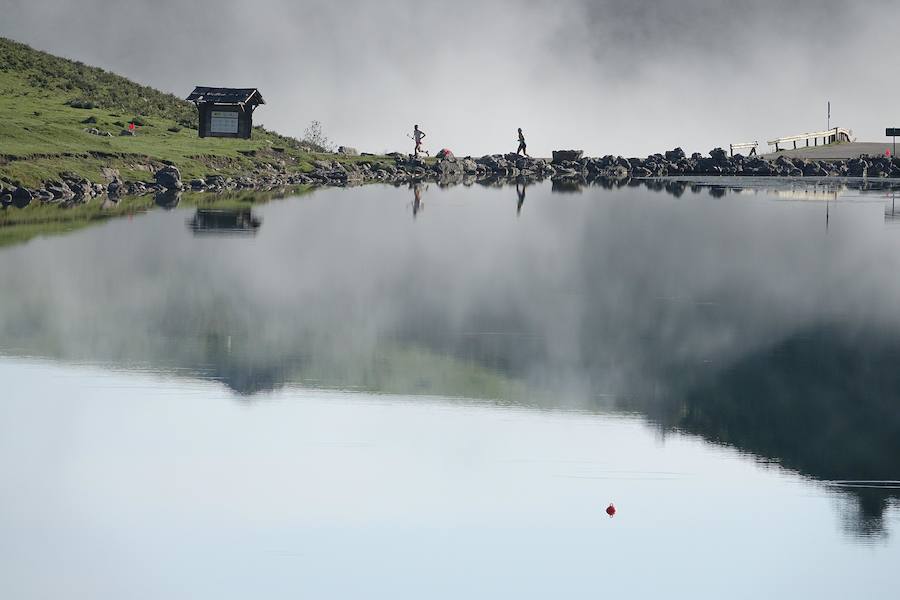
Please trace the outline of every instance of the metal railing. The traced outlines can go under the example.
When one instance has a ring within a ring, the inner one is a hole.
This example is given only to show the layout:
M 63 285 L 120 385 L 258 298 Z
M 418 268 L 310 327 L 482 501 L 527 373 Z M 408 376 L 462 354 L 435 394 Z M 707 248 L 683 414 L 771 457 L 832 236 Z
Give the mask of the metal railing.
M 851 139 L 852 131 L 848 129 L 835 127 L 829 130 L 814 132 L 791 136 L 782 137 L 766 142 L 770 145 L 774 146 L 776 152 L 783 149 L 779 147 L 784 144 L 793 143 L 793 149 L 797 149 L 797 142 L 805 142 L 806 147 L 810 147 L 810 140 L 813 140 L 813 146 L 818 146 L 819 139 L 822 139 L 822 145 L 826 145 L 837 142 L 849 142 Z
M 756 156 L 756 150 L 759 145 L 758 140 L 753 142 L 738 143 L 736 144 L 730 144 L 730 156 L 734 157 L 735 150 L 751 149 L 750 156 Z

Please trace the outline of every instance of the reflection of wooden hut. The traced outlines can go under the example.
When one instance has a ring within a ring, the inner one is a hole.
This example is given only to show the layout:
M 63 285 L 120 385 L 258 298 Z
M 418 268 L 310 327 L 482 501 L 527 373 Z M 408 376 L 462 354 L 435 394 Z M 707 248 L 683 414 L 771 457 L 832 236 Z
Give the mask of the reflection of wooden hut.
M 255 234 L 261 225 L 261 221 L 253 215 L 251 209 L 226 210 L 222 209 L 197 209 L 196 213 L 188 223 L 189 228 L 196 234 Z
M 226 88 L 196 87 L 186 100 L 196 103 L 199 113 L 199 137 L 225 137 L 250 139 L 252 130 L 252 115 L 257 106 L 266 103 L 256 88 Z

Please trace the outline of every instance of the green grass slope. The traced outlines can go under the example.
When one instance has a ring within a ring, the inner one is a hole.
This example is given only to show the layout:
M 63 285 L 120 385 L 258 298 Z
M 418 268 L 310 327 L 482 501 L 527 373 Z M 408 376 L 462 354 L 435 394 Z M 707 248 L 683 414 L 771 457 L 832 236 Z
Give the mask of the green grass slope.
M 0 180 L 8 185 L 39 186 L 42 182 L 58 178 L 60 172 L 69 171 L 102 183 L 101 167 L 119 168 L 124 179 L 150 181 L 152 176 L 146 166 L 165 162 L 177 165 L 186 179 L 217 173 L 230 176 L 244 173 L 265 162 L 284 163 L 288 170 L 309 171 L 317 155 L 299 141 L 256 127 L 250 140 L 198 138 L 196 109 L 191 103 L 97 68 L 51 55 L 0 37 Z M 118 134 L 133 121 L 137 126 L 137 136 L 123 136 Z M 111 133 L 113 137 L 103 137 L 87 132 L 91 128 Z

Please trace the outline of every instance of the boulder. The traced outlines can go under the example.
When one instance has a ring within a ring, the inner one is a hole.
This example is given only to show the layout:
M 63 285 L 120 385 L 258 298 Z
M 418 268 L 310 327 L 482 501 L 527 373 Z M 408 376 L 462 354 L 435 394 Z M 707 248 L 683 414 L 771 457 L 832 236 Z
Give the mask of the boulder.
M 828 171 L 824 168 L 822 164 L 816 161 L 810 161 L 801 168 L 804 176 L 809 177 L 823 177 L 828 175 Z
M 423 159 L 420 159 L 409 156 L 409 157 L 397 160 L 397 166 L 403 169 L 408 170 L 422 169 L 426 168 L 427 164 Z
M 33 195 L 30 191 L 23 187 L 19 186 L 12 192 L 12 204 L 19 208 L 23 208 L 29 205 L 33 199 Z
M 847 174 L 851 177 L 867 177 L 869 164 L 865 161 L 860 159 L 854 159 L 850 161 L 849 160 Z
M 56 201 L 56 198 L 54 198 L 53 193 L 45 189 L 39 189 L 34 192 L 33 195 L 35 199 L 42 203 L 52 203 Z
M 217 174 L 212 174 L 205 177 L 206 184 L 211 187 L 225 187 L 227 184 L 227 180 L 224 176 Z
M 701 158 L 696 161 L 695 171 L 700 174 L 719 175 L 722 173 L 722 168 L 718 161 L 712 158 Z
M 112 137 L 111 133 L 101 130 L 95 127 L 85 129 L 85 132 L 95 136 L 106 137 Z
M 581 159 L 583 155 L 583 150 L 558 150 L 552 152 L 553 164 L 560 164 L 566 162 L 577 161 Z
M 106 167 L 101 167 L 101 176 L 108 181 L 121 181 L 120 171 L 117 169 Z
M 76 195 L 65 182 L 57 181 L 50 181 L 45 185 L 45 189 L 52 194 L 53 200 L 67 200 L 72 198 Z
M 435 167 L 439 177 L 444 178 L 462 176 L 464 173 L 461 163 L 455 160 L 440 160 Z
M 667 161 L 676 162 L 687 157 L 682 148 L 678 147 L 673 150 L 665 152 L 664 157 Z
M 444 148 L 439 151 L 436 155 L 436 158 L 441 159 L 453 158 L 455 156 L 451 150 Z
M 337 151 L 339 154 L 347 156 L 359 156 L 359 152 L 356 148 L 344 146 L 340 146 Z
M 728 153 L 724 149 L 720 148 L 715 148 L 709 152 L 711 158 L 715 161 L 719 163 L 726 162 L 728 159 Z
M 183 186 L 180 172 L 176 166 L 168 165 L 156 172 L 155 177 L 156 184 L 159 185 L 168 190 L 181 190 Z
M 625 166 L 617 165 L 613 167 L 612 166 L 609 176 L 616 179 L 627 179 L 629 176 L 629 171 Z
M 62 174 L 63 180 L 76 198 L 91 198 L 94 194 L 94 188 L 92 183 L 87 179 L 71 173 Z
M 116 179 L 110 182 L 107 187 L 106 191 L 109 198 L 115 199 L 121 197 L 125 192 L 125 187 L 121 180 Z
M 147 187 L 145 183 L 140 181 L 136 181 L 127 183 L 126 192 L 129 195 L 142 195 L 147 193 Z

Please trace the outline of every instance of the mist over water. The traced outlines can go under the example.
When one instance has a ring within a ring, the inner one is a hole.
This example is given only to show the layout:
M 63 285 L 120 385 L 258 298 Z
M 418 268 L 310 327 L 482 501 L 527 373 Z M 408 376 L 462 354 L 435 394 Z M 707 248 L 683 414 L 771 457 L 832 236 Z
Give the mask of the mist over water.
M 11 227 L 0 242 L 0 594 L 12 598 L 545 598 L 549 597 L 794 598 L 891 597 L 900 550 L 900 278 L 900 222 L 895 182 L 755 179 L 581 181 L 574 177 L 533 184 L 487 180 L 450 187 L 417 183 L 226 197 L 159 194 L 153 210 L 97 223 L 75 208 L 59 223 Z M 418 122 L 431 152 L 447 146 L 459 156 L 513 151 L 522 126 L 533 156 L 565 148 L 638 157 L 678 146 L 689 152 L 825 128 L 825 102 L 832 102 L 832 125 L 851 128 L 862 142 L 882 140 L 900 84 L 889 75 L 896 1 L 524 0 L 429 2 L 170 0 L 0 0 L 0 34 L 185 97 L 195 85 L 258 86 L 267 102 L 254 116 L 268 128 L 297 137 L 317 119 L 333 142 L 368 152 L 410 151 L 407 133 Z
M 676 574 L 699 562 L 710 568 L 707 597 L 719 597 L 750 562 L 772 575 L 747 584 L 754 594 L 782 593 L 784 576 L 825 598 L 855 590 L 884 591 L 897 550 L 900 420 L 897 413 L 900 316 L 896 311 L 900 235 L 891 186 L 776 181 L 719 179 L 691 184 L 669 180 L 596 185 L 422 186 L 418 205 L 414 186 L 325 189 L 276 201 L 262 195 L 236 212 L 197 209 L 185 195 L 181 205 L 0 249 L 0 413 L 0 468 L 14 493 L 0 491 L 1 554 L 13 591 L 58 593 L 56 579 L 37 576 L 44 568 L 109 597 L 132 577 L 147 577 L 148 595 L 158 596 L 168 581 L 189 595 L 233 597 L 265 580 L 279 596 L 301 587 L 319 598 L 360 592 L 341 572 L 365 573 L 369 595 L 386 598 L 398 566 L 411 571 L 403 581 L 421 591 L 444 579 L 450 591 L 477 580 L 534 598 L 537 591 L 603 589 L 678 594 L 688 584 L 642 580 L 647 558 Z M 866 576 L 851 583 L 840 576 L 847 564 Z M 121 575 L 95 579 L 101 563 Z M 609 572 L 595 569 L 596 556 L 608 556 Z M 613 521 L 603 511 L 611 500 L 620 508 Z M 219 579 L 205 575 L 241 563 Z M 803 575 L 826 564 L 824 576 Z
M 900 239 L 886 221 L 883 192 L 819 191 L 842 202 L 798 202 L 809 190 L 769 192 L 682 185 L 672 194 L 634 187 L 554 195 L 550 185 L 530 186 L 520 207 L 516 189 L 429 188 L 417 213 L 412 210 L 413 191 L 382 186 L 326 191 L 253 209 L 259 228 L 253 236 L 198 235 L 189 210 L 160 211 L 56 239 L 39 240 L 3 251 L 0 332 L 6 352 L 177 372 L 219 380 L 247 398 L 288 385 L 471 397 L 577 409 L 622 408 L 641 411 L 664 426 L 691 430 L 786 463 L 802 471 L 827 479 L 880 478 L 899 474 L 884 445 L 895 446 L 896 419 L 884 421 L 882 402 L 900 387 L 887 365 L 897 356 L 900 321 L 895 310 Z M 805 436 L 803 426 L 821 407 L 826 420 L 851 410 L 850 396 L 858 398 L 869 437 L 883 440 L 855 459 L 826 437 L 800 454 L 775 447 L 755 434 L 783 429 L 784 440 Z M 752 405 L 771 423 L 730 433 L 705 420 L 717 410 L 719 426 Z M 825 447 L 844 457 L 834 465 L 820 458 Z
M 883 25 L 900 18 L 900 6 L 887 0 L 848 3 L 835 1 L 755 2 L 581 0 L 564 4 L 535 0 L 451 3 L 269 0 L 250 4 L 231 0 L 190 2 L 131 0 L 120 1 L 0 0 L 0 35 L 111 70 L 183 97 L 196 85 L 259 86 L 268 103 L 255 115 L 261 123 L 287 135 L 301 135 L 311 119 L 321 120 L 333 141 L 372 152 L 408 150 L 407 134 L 415 122 L 423 126 L 432 152 L 447 146 L 459 155 L 513 151 L 517 127 L 524 127 L 532 154 L 547 156 L 556 148 L 581 148 L 592 154 L 645 155 L 678 146 L 690 152 L 826 128 L 826 101 L 833 105 L 832 124 L 852 128 L 859 140 L 880 141 L 892 118 L 890 99 L 898 95 L 898 84 L 875 67 L 891 52 L 891 32 Z
M 499 369 L 536 384 L 596 385 L 609 393 L 625 393 L 683 365 L 694 366 L 711 360 L 721 367 L 808 331 L 837 323 L 847 333 L 874 331 L 891 338 L 900 324 L 892 306 L 900 285 L 891 275 L 897 266 L 893 230 L 885 226 L 881 197 L 833 205 L 780 201 L 765 194 L 712 196 L 706 186 L 680 197 L 639 188 L 612 190 L 589 188 L 582 194 L 551 194 L 549 185 L 530 186 L 519 214 L 515 189 L 430 189 L 419 214 L 412 214 L 412 191 L 387 187 L 323 191 L 291 201 L 269 204 L 253 212 L 262 222 L 254 238 L 192 235 L 185 211 L 157 212 L 62 238 L 43 240 L 5 250 L 2 331 L 25 346 L 39 342 L 63 358 L 170 362 L 197 369 L 208 363 L 225 368 L 207 355 L 209 338 L 243 340 L 249 361 L 267 364 L 327 351 L 369 357 L 382 343 L 420 345 L 439 353 L 481 360 L 497 359 Z

